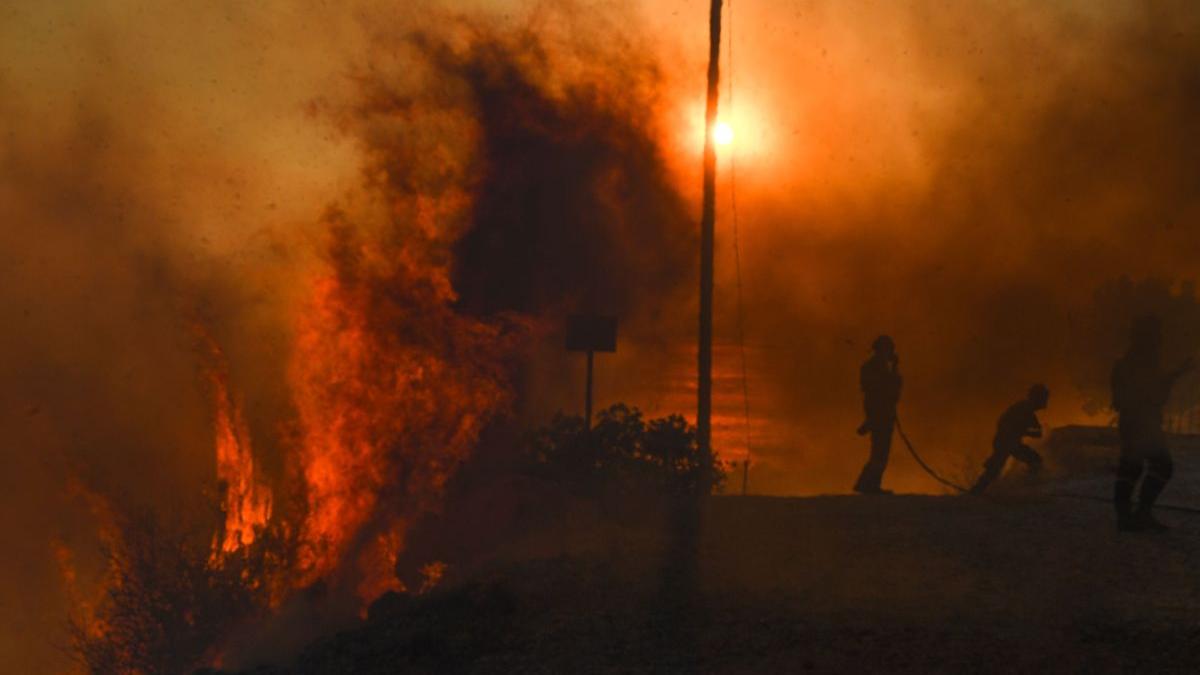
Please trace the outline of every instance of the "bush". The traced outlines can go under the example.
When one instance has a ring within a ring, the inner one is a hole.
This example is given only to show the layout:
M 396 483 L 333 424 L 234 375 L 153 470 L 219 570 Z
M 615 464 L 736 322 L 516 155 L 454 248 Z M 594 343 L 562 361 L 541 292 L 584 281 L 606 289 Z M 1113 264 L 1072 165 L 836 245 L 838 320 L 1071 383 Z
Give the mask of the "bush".
M 270 589 L 266 586 L 285 562 L 277 553 L 283 549 L 277 534 L 269 530 L 252 545 L 236 553 L 214 558 L 211 538 L 164 525 L 149 513 L 119 520 L 117 537 L 105 550 L 109 568 L 109 579 L 105 594 L 93 617 L 73 618 L 71 627 L 75 657 L 91 673 L 171 674 L 189 672 L 210 662 L 229 632 L 242 621 L 267 608 Z
M 711 452 L 701 452 L 697 444 L 695 428 L 678 415 L 644 421 L 638 408 L 617 404 L 600 412 L 591 431 L 586 430 L 582 417 L 558 413 L 549 424 L 529 434 L 523 446 L 523 457 L 528 471 L 542 478 L 566 484 L 585 495 L 600 496 L 614 489 L 626 491 L 660 493 L 679 496 L 704 494 L 719 489 L 725 479 L 725 470 Z

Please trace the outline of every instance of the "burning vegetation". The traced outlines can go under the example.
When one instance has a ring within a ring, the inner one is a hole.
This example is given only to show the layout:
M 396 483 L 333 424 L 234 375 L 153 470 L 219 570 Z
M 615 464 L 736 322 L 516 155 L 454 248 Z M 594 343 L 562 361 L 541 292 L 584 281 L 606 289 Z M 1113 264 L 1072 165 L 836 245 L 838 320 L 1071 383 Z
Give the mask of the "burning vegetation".
M 494 430 L 520 426 L 528 356 L 568 311 L 604 309 L 647 312 L 634 286 L 658 298 L 687 278 L 681 244 L 690 241 L 688 214 L 668 178 L 648 113 L 655 68 L 617 48 L 611 53 L 629 67 L 617 82 L 580 68 L 551 66 L 553 50 L 524 34 L 499 35 L 462 22 L 454 40 L 423 32 L 403 40 L 406 63 L 421 63 L 428 81 L 415 84 L 381 69 L 359 75 L 360 103 L 344 108 L 319 100 L 313 109 L 364 146 L 366 190 L 328 208 L 320 224 L 325 244 L 292 314 L 285 379 L 287 418 L 252 425 L 225 348 L 201 320 L 195 330 L 197 367 L 210 400 L 215 473 L 207 504 L 180 519 L 122 507 L 95 492 L 115 513 L 105 543 L 106 576 L 99 602 L 79 605 L 72 635 L 79 660 L 93 672 L 174 673 L 208 665 L 236 664 L 300 643 L 316 631 L 359 615 L 384 592 L 422 593 L 436 586 L 456 563 L 435 547 L 404 555 L 410 531 L 440 512 L 447 483 L 487 439 L 514 437 Z M 654 466 L 694 483 L 707 465 L 695 456 L 693 433 L 679 417 L 644 424 L 637 412 L 620 409 L 603 418 L 597 431 L 625 429 L 647 439 L 613 454 L 604 471 L 627 471 Z M 562 467 L 579 441 L 559 420 L 554 455 L 539 455 L 543 471 Z M 520 455 L 520 444 L 501 443 L 491 453 Z M 280 462 L 262 462 L 261 447 L 279 449 Z M 251 437 L 262 428 L 275 428 L 276 436 Z
M 454 297 L 441 268 L 424 265 L 405 250 L 416 242 L 407 238 L 395 248 L 375 249 L 357 238 L 354 227 L 340 215 L 331 215 L 333 275 L 315 281 L 311 304 L 302 314 L 297 330 L 296 355 L 289 373 L 296 398 L 298 456 L 305 500 L 305 519 L 298 529 L 301 584 L 308 584 L 359 564 L 358 557 L 371 548 L 375 559 L 390 560 L 389 574 L 407 522 L 436 509 L 439 492 L 449 474 L 469 455 L 483 428 L 510 403 L 511 393 L 506 365 L 521 330 L 515 323 L 483 321 L 461 315 L 451 305 Z M 366 602 L 383 589 L 366 587 Z
M 228 365 L 219 347 L 212 338 L 201 330 L 200 337 L 207 366 L 209 384 L 212 391 L 214 418 L 215 451 L 219 498 L 224 518 L 213 540 L 213 556 L 219 556 L 234 553 L 243 547 L 251 545 L 268 522 L 271 512 L 271 493 L 256 473 L 249 432 L 240 403 L 231 398 L 228 380 Z

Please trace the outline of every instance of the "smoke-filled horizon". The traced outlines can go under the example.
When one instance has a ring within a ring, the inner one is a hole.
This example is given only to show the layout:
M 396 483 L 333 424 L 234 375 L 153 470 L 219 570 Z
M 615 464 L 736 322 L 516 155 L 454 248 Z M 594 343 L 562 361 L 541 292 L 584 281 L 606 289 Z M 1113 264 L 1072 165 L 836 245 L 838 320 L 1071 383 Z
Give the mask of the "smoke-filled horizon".
M 371 1 L 329 9 L 316 3 L 180 9 L 139 2 L 4 9 L 0 109 L 7 131 L 0 160 L 0 241 L 10 256 L 0 272 L 0 310 L 10 319 L 3 346 L 4 514 L 13 548 L 0 579 L 13 603 L 0 610 L 2 647 L 30 671 L 57 662 L 63 618 L 99 578 L 95 520 L 77 484 L 123 507 L 182 513 L 215 484 L 211 398 L 195 328 L 201 324 L 223 350 L 259 470 L 276 489 L 296 479 L 295 441 L 328 422 L 310 402 L 357 396 L 333 385 L 346 354 L 344 325 L 321 324 L 310 294 L 316 279 L 336 279 L 377 337 L 394 332 L 445 367 L 435 394 L 499 387 L 442 409 L 420 433 L 437 437 L 455 416 L 473 418 L 452 437 L 457 460 L 488 416 L 513 412 L 527 425 L 581 405 L 582 361 L 562 351 L 556 323 L 567 310 L 592 308 L 621 317 L 619 352 L 598 357 L 598 401 L 635 403 L 651 414 L 693 413 L 694 288 L 706 2 L 526 3 L 518 9 L 482 1 L 420 10 Z M 736 137 L 719 158 L 717 448 L 738 459 L 744 452 L 730 195 L 736 189 L 751 419 L 751 490 L 781 494 L 847 490 L 867 450 L 858 436 L 857 368 L 877 333 L 895 336 L 906 381 L 900 413 L 914 441 L 951 474 L 976 467 L 987 451 L 996 414 L 1038 380 L 1052 388 L 1048 422 L 1102 421 L 1104 371 L 1123 346 L 1124 324 L 1139 308 L 1171 312 L 1163 293 L 1122 291 L 1118 279 L 1194 280 L 1200 146 L 1200 14 L 1185 3 L 983 2 L 955 9 L 937 3 L 803 2 L 783 7 L 737 1 L 731 24 L 733 98 L 721 100 Z M 907 490 L 937 490 L 911 463 L 898 456 L 884 483 Z M 1174 325 L 1175 353 L 1189 352 L 1196 337 L 1190 317 Z M 327 368 L 297 366 L 300 342 L 331 357 Z M 365 378 L 390 359 L 363 359 L 345 370 Z M 414 516 L 389 493 L 367 507 Z M 388 400 L 388 410 L 411 410 L 412 400 Z M 80 575 L 73 591 L 62 580 L 71 569 Z

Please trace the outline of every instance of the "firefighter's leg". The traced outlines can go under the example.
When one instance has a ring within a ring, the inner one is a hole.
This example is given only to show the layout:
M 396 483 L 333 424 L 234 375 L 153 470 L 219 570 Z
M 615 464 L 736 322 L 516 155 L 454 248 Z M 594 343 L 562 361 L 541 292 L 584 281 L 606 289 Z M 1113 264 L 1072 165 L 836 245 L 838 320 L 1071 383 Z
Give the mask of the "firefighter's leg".
M 1120 529 L 1132 529 L 1133 523 L 1133 513 L 1132 498 L 1136 484 L 1142 474 L 1144 463 L 1140 453 L 1127 446 L 1123 446 L 1118 463 L 1114 488 L 1114 505 Z
M 1007 449 L 1001 448 L 995 448 L 992 455 L 984 462 L 984 471 L 970 491 L 971 494 L 982 494 L 987 488 L 992 483 L 1001 475 L 1010 453 Z
M 879 493 L 883 474 L 889 459 L 891 439 L 894 427 L 894 420 L 873 420 L 870 427 L 871 437 L 871 449 L 870 456 L 855 485 L 855 491 L 862 493 Z
M 1173 474 L 1173 461 L 1165 444 L 1157 444 L 1146 453 L 1146 472 L 1139 495 L 1139 510 L 1147 513 L 1151 509 Z
M 1036 473 L 1040 471 L 1043 462 L 1040 454 L 1025 444 L 1021 444 L 1013 449 L 1013 457 L 1027 465 L 1032 473 Z

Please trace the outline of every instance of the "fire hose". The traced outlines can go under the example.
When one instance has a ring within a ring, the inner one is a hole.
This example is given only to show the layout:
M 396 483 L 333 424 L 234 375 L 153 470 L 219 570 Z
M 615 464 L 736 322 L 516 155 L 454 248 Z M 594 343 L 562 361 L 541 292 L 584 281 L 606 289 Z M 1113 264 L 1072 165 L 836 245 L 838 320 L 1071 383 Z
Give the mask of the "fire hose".
M 968 492 L 968 489 L 944 478 L 933 469 L 924 461 L 916 450 L 904 431 L 899 418 L 897 414 L 895 422 L 896 426 L 896 430 L 907 448 L 920 467 L 930 476 L 940 483 L 962 493 Z
M 969 492 L 969 490 L 941 476 L 923 460 L 903 430 L 899 417 L 896 417 L 896 431 L 911 454 L 921 468 L 931 477 L 942 484 L 963 493 Z M 1065 492 L 1050 492 L 1045 494 L 1056 498 L 1098 502 L 1112 504 L 1111 498 Z M 1200 514 L 1200 508 L 1171 504 L 1156 503 L 1153 508 L 1185 513 Z

